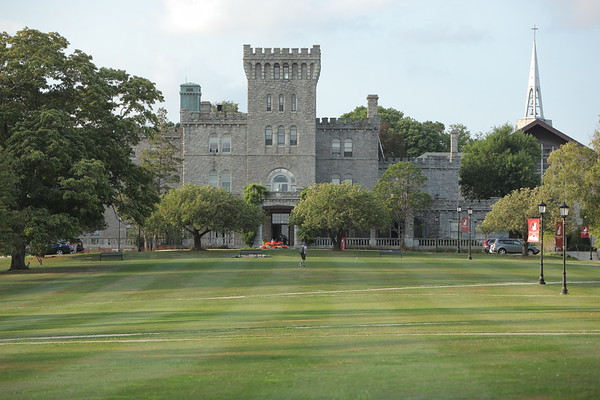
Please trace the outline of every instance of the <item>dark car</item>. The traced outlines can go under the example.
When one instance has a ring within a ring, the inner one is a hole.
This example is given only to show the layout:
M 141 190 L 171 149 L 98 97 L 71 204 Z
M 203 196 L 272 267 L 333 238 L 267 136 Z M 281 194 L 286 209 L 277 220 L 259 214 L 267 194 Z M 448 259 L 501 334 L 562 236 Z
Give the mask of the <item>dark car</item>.
M 491 242 L 490 249 L 490 253 L 504 254 L 511 253 L 522 253 L 523 245 L 523 239 L 504 238 L 502 239 L 496 239 Z M 527 252 L 530 255 L 538 254 L 540 250 L 536 246 L 529 244 Z
M 60 242 L 59 243 L 55 243 L 50 246 L 46 252 L 46 255 L 57 255 L 70 254 L 71 252 L 70 245 L 69 247 L 68 243 Z

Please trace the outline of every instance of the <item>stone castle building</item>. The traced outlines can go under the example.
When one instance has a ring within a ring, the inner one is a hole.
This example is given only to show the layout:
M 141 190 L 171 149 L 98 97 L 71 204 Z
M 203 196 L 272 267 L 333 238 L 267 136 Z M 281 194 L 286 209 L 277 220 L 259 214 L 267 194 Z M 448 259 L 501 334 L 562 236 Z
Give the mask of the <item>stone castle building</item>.
M 336 118 L 316 118 L 316 96 L 321 67 L 321 49 L 317 44 L 310 48 L 254 48 L 243 45 L 243 62 L 247 83 L 247 113 L 231 112 L 202 99 L 201 86 L 192 82 L 180 85 L 180 126 L 172 131 L 169 138 L 182 152 L 181 183 L 219 186 L 239 195 L 247 184 L 258 183 L 270 189 L 263 206 L 269 220 L 259 228 L 256 244 L 273 239 L 283 239 L 293 246 L 298 244 L 297 229 L 289 224 L 290 212 L 299 200 L 300 191 L 313 184 L 324 182 L 348 182 L 372 188 L 388 166 L 398 160 L 381 158 L 379 138 L 378 95 L 367 95 L 367 120 L 344 120 Z M 458 150 L 456 136 L 452 133 L 449 153 L 426 153 L 410 161 L 420 168 L 427 181 L 423 190 L 434 199 L 430 208 L 407 219 L 402 230 L 393 229 L 383 232 L 350 232 L 349 247 L 386 247 L 429 248 L 466 246 L 467 237 L 460 237 L 459 221 L 466 216 L 467 207 L 472 209 L 473 239 L 482 239 L 476 229 L 496 199 L 470 202 L 463 198 L 458 184 L 461 154 Z M 517 127 L 537 138 L 542 150 L 540 172 L 547 168 L 547 156 L 552 150 L 573 139 L 552 127 L 551 121 L 544 119 L 534 36 L 525 117 L 517 121 Z M 84 243 L 89 247 L 125 247 L 133 242 L 126 230 L 127 225 L 117 221 L 115 213 L 110 209 L 107 213 L 109 230 L 84 236 Z M 239 235 L 214 232 L 206 236 L 204 245 L 208 247 L 238 247 L 243 245 Z M 136 150 L 136 158 L 148 144 L 143 142 Z M 327 247 L 327 238 L 317 243 Z

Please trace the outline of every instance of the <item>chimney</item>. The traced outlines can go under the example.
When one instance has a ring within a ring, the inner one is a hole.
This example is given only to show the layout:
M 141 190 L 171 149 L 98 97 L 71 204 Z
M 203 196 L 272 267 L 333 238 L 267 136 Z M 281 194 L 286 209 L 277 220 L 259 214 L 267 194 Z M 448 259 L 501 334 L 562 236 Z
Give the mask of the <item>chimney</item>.
M 367 98 L 367 117 L 369 120 L 373 119 L 378 118 L 378 95 L 368 95 Z
M 458 150 L 458 131 L 453 129 L 450 133 L 450 161 L 451 163 L 456 156 L 457 156 Z

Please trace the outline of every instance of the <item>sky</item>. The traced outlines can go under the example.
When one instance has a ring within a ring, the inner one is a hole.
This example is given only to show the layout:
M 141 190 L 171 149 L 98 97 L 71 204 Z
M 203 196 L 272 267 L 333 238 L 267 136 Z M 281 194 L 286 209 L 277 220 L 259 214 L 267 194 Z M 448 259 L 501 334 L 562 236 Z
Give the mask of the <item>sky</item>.
M 179 84 L 192 81 L 202 86 L 202 101 L 234 101 L 244 113 L 247 108 L 247 86 L 242 62 L 243 44 L 265 48 L 311 48 L 315 43 L 321 46 L 322 68 L 317 90 L 317 117 L 336 117 L 366 103 L 367 94 L 378 94 L 380 106 L 394 108 L 419 121 L 440 121 L 447 127 L 460 122 L 474 134 L 484 134 L 505 123 L 513 124 L 524 115 L 533 36 L 531 28 L 537 26 L 537 50 L 544 114 L 558 130 L 587 146 L 599 125 L 600 99 L 600 0 L 253 0 L 0 0 L 0 30 L 13 35 L 24 26 L 46 32 L 58 32 L 70 42 L 69 52 L 77 48 L 92 56 L 97 66 L 119 69 L 151 80 L 163 94 L 169 120 L 179 122 Z

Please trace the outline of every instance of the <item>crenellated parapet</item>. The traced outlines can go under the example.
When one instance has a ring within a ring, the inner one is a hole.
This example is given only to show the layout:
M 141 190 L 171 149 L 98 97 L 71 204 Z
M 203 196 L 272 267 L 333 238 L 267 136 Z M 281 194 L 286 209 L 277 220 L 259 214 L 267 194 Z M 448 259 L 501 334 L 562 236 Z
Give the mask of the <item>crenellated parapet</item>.
M 248 80 L 295 80 L 299 79 L 306 80 L 318 80 L 320 75 L 321 63 L 321 51 L 319 45 L 315 45 L 311 48 L 253 48 L 249 45 L 244 45 L 243 58 L 245 72 Z
M 324 117 L 322 118 L 316 118 L 317 130 L 359 130 L 363 131 L 368 130 L 379 131 L 379 124 L 373 121 L 366 119 L 355 119 L 333 118 Z
M 193 112 L 185 109 L 180 112 L 180 120 L 182 124 L 198 123 L 205 124 L 245 124 L 247 121 L 247 113 L 236 113 L 214 112 L 207 113 Z

